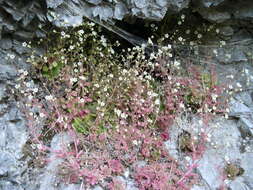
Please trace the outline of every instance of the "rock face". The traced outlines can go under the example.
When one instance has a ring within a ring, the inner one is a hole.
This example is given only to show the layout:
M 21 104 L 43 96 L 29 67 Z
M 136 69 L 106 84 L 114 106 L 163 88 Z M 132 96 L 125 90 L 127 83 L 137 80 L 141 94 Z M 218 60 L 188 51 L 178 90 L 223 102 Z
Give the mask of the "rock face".
M 55 188 L 48 170 L 58 166 L 55 162 L 47 168 L 42 175 L 36 176 L 31 179 L 24 177 L 24 173 L 28 173 L 31 169 L 27 165 L 28 163 L 23 159 L 24 155 L 24 148 L 27 142 L 28 136 L 26 122 L 17 106 L 17 100 L 10 94 L 15 85 L 15 80 L 17 76 L 17 69 L 27 67 L 25 60 L 26 49 L 22 46 L 22 42 L 30 40 L 34 37 L 41 37 L 45 36 L 45 32 L 43 28 L 51 24 L 59 27 L 64 26 L 77 25 L 82 22 L 83 16 L 100 21 L 104 21 L 112 23 L 117 20 L 121 20 L 127 17 L 137 17 L 146 20 L 161 21 L 167 12 L 169 16 L 186 11 L 192 12 L 205 20 L 214 24 L 219 28 L 218 39 L 232 42 L 241 41 L 252 41 L 253 27 L 253 0 L 247 0 L 159 0 L 56 0 L 31 0 L 27 1 L 13 0 L 0 0 L 0 190 L 15 190 L 60 189 L 76 189 L 80 187 L 72 186 Z M 231 190 L 253 189 L 252 166 L 253 134 L 253 92 L 248 86 L 244 86 L 246 90 L 238 93 L 232 103 L 231 108 L 230 117 L 237 118 L 232 121 L 222 121 L 219 130 L 214 130 L 212 139 L 220 145 L 220 149 L 217 149 L 210 145 L 210 149 L 206 153 L 201 161 L 198 169 L 203 179 L 203 186 L 194 186 L 194 190 L 215 189 L 219 184 L 212 184 L 219 179 L 219 171 L 216 167 L 218 163 L 225 165 L 225 162 L 220 155 L 227 155 L 229 159 L 236 159 L 240 161 L 241 167 L 245 170 L 244 174 L 233 181 L 227 181 Z M 242 73 L 246 68 L 249 72 L 248 75 L 252 77 L 249 82 L 252 84 L 253 80 L 253 70 L 252 65 L 248 64 L 244 66 L 240 63 L 252 61 L 252 47 L 248 42 L 245 46 L 230 46 L 227 48 L 216 48 L 217 54 L 214 60 L 218 62 L 226 63 L 219 72 L 221 76 L 220 78 L 224 80 L 223 76 L 224 72 L 231 72 L 236 78 L 234 87 L 238 81 L 242 85 L 246 84 L 245 79 Z M 176 148 L 176 144 L 169 143 L 168 147 L 171 151 L 172 156 L 179 158 Z M 225 140 L 229 145 L 223 146 Z M 173 131 L 175 135 L 181 131 Z M 128 189 L 134 189 L 131 184 Z M 215 51 L 207 47 L 208 51 Z M 10 56 L 14 59 L 5 59 Z M 55 137 L 55 143 L 57 144 L 57 137 Z M 35 180 L 37 184 L 32 184 Z M 127 183 L 132 184 L 129 180 Z

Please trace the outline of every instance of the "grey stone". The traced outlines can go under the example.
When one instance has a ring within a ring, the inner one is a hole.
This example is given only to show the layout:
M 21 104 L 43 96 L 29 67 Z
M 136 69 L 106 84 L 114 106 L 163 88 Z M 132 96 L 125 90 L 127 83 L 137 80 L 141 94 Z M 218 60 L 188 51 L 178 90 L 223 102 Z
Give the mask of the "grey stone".
M 3 50 L 7 50 L 12 48 L 12 40 L 8 38 L 4 38 L 0 40 L 0 48 L 5 49 Z
M 97 5 L 101 3 L 103 1 L 101 0 L 85 0 L 88 2 L 94 5 Z
M 55 9 L 56 8 L 64 2 L 64 0 L 46 0 L 47 6 L 48 8 L 52 8 Z
M 17 169 L 15 157 L 14 159 L 13 156 L 8 153 L 0 151 L 0 177 L 8 177 L 10 175 Z
M 199 12 L 203 17 L 204 18 L 212 22 L 217 23 L 221 23 L 230 19 L 231 17 L 230 13 L 226 12 L 222 12 L 215 10 L 211 10 L 201 9 Z
M 192 190 L 208 190 L 211 189 L 203 185 L 202 186 L 198 185 L 194 185 L 191 189 Z
M 121 3 L 117 3 L 115 7 L 114 14 L 114 18 L 120 20 L 122 20 L 127 12 L 128 12 L 127 7 L 126 8 L 125 4 Z
M 241 50 L 239 46 L 237 49 L 233 48 L 230 46 L 226 47 L 218 48 L 218 52 L 217 59 L 220 63 L 228 64 L 231 63 L 235 63 L 244 62 L 248 61 L 248 60 L 244 52 L 243 51 L 243 47 Z
M 238 101 L 239 100 L 232 99 L 230 103 L 230 110 L 229 114 L 230 116 L 239 117 L 242 115 L 247 115 L 251 113 L 252 113 L 252 112 L 249 107 L 248 107 L 244 104 Z
M 242 177 L 243 177 L 244 181 L 244 183 L 250 188 L 248 189 L 253 189 L 253 167 L 252 163 L 253 157 L 253 153 L 244 153 L 242 158 L 241 161 L 241 166 L 244 170 L 244 173 Z
M 113 16 L 113 9 L 111 7 L 107 6 L 98 6 L 94 8 L 93 12 L 93 16 L 95 17 L 99 17 L 100 20 L 105 20 L 105 21 L 109 19 L 107 18 L 112 18 Z
M 3 190 L 26 190 L 24 189 L 18 185 L 13 183 L 14 182 L 8 181 L 1 181 L 0 179 L 0 189 Z
M 172 1 L 168 1 L 168 3 L 166 7 L 168 7 L 168 11 L 169 10 L 177 12 L 181 11 L 183 9 L 188 7 L 190 1 L 188 0 L 170 0 Z
M 232 36 L 234 33 L 234 31 L 232 27 L 228 26 L 223 26 L 225 27 L 221 27 L 220 30 L 220 34 L 224 35 L 225 36 Z
M 213 129 L 211 141 L 215 143 L 217 148 L 211 147 L 213 146 L 208 146 L 206 151 L 203 156 L 199 162 L 198 170 L 201 176 L 205 181 L 208 185 L 212 189 L 218 188 L 222 183 L 221 178 L 221 174 L 219 168 L 224 167 L 224 158 L 227 157 L 231 161 L 235 161 L 241 159 L 242 155 L 240 153 L 240 144 L 238 143 L 240 138 L 240 133 L 238 129 L 235 121 L 231 120 L 219 119 L 213 122 L 215 124 L 219 123 L 219 128 Z
M 34 37 L 35 37 L 33 32 L 29 32 L 22 30 L 18 31 L 17 31 L 13 34 L 16 40 L 17 39 L 22 41 L 25 40 L 25 41 L 30 40 Z
M 251 190 L 250 186 L 249 188 L 248 185 L 245 184 L 243 177 L 239 177 L 229 183 L 229 189 L 234 190 Z
M 12 65 L 6 64 L 0 64 L 0 77 L 3 81 L 4 78 L 5 80 L 8 79 L 13 79 L 17 74 L 16 68 Z
M 245 20 L 252 19 L 253 17 L 253 4 L 248 4 L 247 6 L 239 7 L 240 8 L 236 10 L 234 16 L 235 14 L 235 18 L 238 19 L 247 19 Z
M 201 0 L 201 5 L 203 5 L 205 7 L 210 8 L 208 7 L 213 7 L 218 5 L 225 1 L 226 0 Z
M 251 92 L 249 91 L 244 91 L 242 92 L 238 92 L 235 96 L 236 99 L 242 102 L 244 102 L 242 103 L 248 107 L 248 108 L 252 108 L 253 104 L 253 98 L 251 96 Z
M 4 83 L 0 83 L 0 103 L 6 96 L 6 85 Z
M 24 15 L 24 12 L 22 12 L 22 9 L 17 9 L 17 7 L 2 6 L 3 9 L 7 12 L 12 15 L 13 19 L 16 21 L 20 21 Z
M 11 107 L 7 113 L 1 117 L 0 118 L 0 128 L 3 133 L 0 136 L 4 138 L 2 140 L 1 138 L 0 149 L 5 150 L 11 152 L 12 156 L 16 158 L 17 159 L 21 158 L 23 156 L 22 151 L 23 147 L 26 142 L 28 136 L 24 118 L 23 117 L 20 111 L 15 107 Z
M 24 54 L 29 52 L 29 49 L 27 47 L 23 47 L 22 44 L 22 42 L 17 40 L 13 40 L 13 49 L 20 55 Z
M 241 118 L 240 116 L 239 124 L 238 124 L 243 138 L 249 137 L 253 138 L 253 121 L 252 116 L 242 116 Z

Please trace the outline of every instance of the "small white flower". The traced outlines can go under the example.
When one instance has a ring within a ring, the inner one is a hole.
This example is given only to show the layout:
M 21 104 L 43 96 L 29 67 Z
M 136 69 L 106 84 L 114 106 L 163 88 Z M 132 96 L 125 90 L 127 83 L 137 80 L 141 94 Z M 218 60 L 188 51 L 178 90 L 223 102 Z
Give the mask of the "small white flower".
M 20 84 L 16 84 L 15 87 L 16 89 L 20 88 Z
M 28 100 L 32 100 L 33 98 L 32 94 L 31 96 L 30 94 L 28 97 Z
M 214 49 L 213 52 L 216 56 L 218 53 L 217 49 Z
M 27 43 L 25 42 L 23 42 L 22 45 L 23 47 L 27 47 Z
M 84 34 L 84 29 L 83 31 L 82 29 L 78 31 L 79 36 L 80 35 Z
M 76 78 L 71 78 L 70 81 L 72 83 L 74 83 L 78 81 L 78 79 Z
M 28 71 L 24 71 L 23 73 L 26 77 L 28 75 Z
M 137 140 L 133 140 L 133 142 L 132 143 L 137 146 L 138 145 L 138 141 Z
M 238 82 L 236 83 L 237 87 L 241 88 L 243 86 Z
M 151 39 L 152 38 L 148 38 L 148 44 L 152 45 L 153 43 Z
M 40 113 L 39 115 L 41 118 L 45 117 L 45 114 L 44 113 Z
M 13 55 L 12 53 L 9 57 L 11 58 L 9 59 L 14 59 L 15 57 L 14 53 Z
M 52 95 L 49 95 L 45 96 L 45 99 L 49 101 L 52 100 L 53 100 L 53 96 Z
M 79 76 L 79 79 L 85 81 L 87 79 L 83 76 Z
M 100 102 L 101 107 L 104 107 L 105 105 L 105 103 L 104 102 Z
M 121 115 L 121 118 L 126 119 L 128 115 L 124 113 L 121 113 L 120 117 Z
M 160 105 L 160 99 L 156 99 L 155 101 L 155 105 Z
M 226 45 L 226 42 L 224 41 L 220 41 L 221 45 Z

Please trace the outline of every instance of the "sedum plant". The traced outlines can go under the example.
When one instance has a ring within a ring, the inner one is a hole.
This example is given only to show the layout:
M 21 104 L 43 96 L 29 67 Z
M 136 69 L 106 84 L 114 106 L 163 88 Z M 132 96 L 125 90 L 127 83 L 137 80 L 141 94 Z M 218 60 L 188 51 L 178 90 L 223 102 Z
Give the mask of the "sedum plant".
M 59 133 L 66 133 L 72 137 L 72 143 L 62 146 L 56 155 L 64 160 L 59 169 L 58 174 L 68 183 L 82 183 L 86 189 L 98 184 L 109 189 L 125 189 L 125 184 L 117 178 L 126 175 L 135 181 L 135 185 L 142 189 L 170 189 L 187 190 L 199 179 L 195 171 L 197 161 L 203 153 L 205 142 L 205 136 L 199 141 L 194 141 L 194 147 L 190 147 L 191 151 L 187 153 L 192 157 L 193 162 L 188 164 L 188 168 L 183 168 L 176 159 L 170 156 L 169 151 L 165 146 L 164 142 L 170 140 L 169 130 L 176 118 L 185 113 L 194 112 L 207 122 L 218 113 L 222 113 L 224 104 L 217 98 L 222 95 L 222 87 L 218 85 L 214 74 L 201 73 L 201 69 L 189 63 L 184 67 L 183 59 L 174 61 L 171 58 L 172 47 L 170 45 L 159 47 L 157 51 L 147 55 L 145 50 L 153 45 L 151 40 L 145 45 L 129 48 L 117 54 L 114 49 L 118 47 L 119 43 L 112 44 L 102 35 L 99 27 L 92 23 L 87 21 L 80 26 L 63 31 L 53 31 L 53 35 L 58 43 L 50 45 L 50 41 L 45 43 L 48 47 L 46 53 L 38 56 L 32 55 L 29 60 L 34 65 L 34 69 L 39 75 L 39 82 L 43 87 L 35 91 L 26 84 L 30 82 L 25 71 L 20 71 L 20 88 L 26 89 L 20 93 L 25 96 L 25 110 L 27 117 L 30 121 L 29 126 L 32 139 L 38 146 L 38 153 L 44 155 L 50 150 L 49 143 L 53 135 Z M 42 128 L 37 126 L 42 122 L 46 123 Z M 26 110 L 37 110 L 37 113 L 31 112 Z M 143 166 L 137 164 L 144 161 Z M 195 142 L 201 142 L 198 146 Z

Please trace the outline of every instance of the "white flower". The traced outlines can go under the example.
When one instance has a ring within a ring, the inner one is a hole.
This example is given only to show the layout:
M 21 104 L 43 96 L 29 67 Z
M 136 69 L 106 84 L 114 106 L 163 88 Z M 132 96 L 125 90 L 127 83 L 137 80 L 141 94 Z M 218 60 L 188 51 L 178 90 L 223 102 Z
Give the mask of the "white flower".
M 16 84 L 15 87 L 16 89 L 20 88 L 20 84 Z
M 155 105 L 160 105 L 160 99 L 156 99 L 155 101 Z
M 83 31 L 82 29 L 78 31 L 79 36 L 80 35 L 84 34 L 84 29 Z
M 184 38 L 180 37 L 178 39 L 180 42 L 184 40 L 182 39 Z
M 240 88 L 243 86 L 238 82 L 238 83 L 235 84 Z
M 137 140 L 133 140 L 133 142 L 132 143 L 137 146 L 138 145 L 138 141 Z
M 45 99 L 49 101 L 52 100 L 53 100 L 53 96 L 52 95 L 49 95 L 45 96 Z
M 104 107 L 105 105 L 105 103 L 104 102 L 100 102 L 101 107 Z
M 212 94 L 211 96 L 213 101 L 217 101 L 216 100 L 218 96 L 217 94 Z
M 30 94 L 28 97 L 28 100 L 32 100 L 33 98 L 32 94 L 31 96 Z
M 44 113 L 40 113 L 39 115 L 41 118 L 45 117 L 45 114 Z
M 183 13 L 181 16 L 181 19 L 185 19 L 185 15 Z
M 34 88 L 33 91 L 35 93 L 39 92 L 38 91 L 38 88 Z
M 70 81 L 72 83 L 74 83 L 78 81 L 78 79 L 76 78 L 71 78 Z
M 174 64 L 175 66 L 179 66 L 180 64 L 180 62 L 176 60 L 175 59 Z
M 169 38 L 169 34 L 165 34 L 165 38 Z
M 62 123 L 64 121 L 63 118 L 64 117 L 60 117 L 57 119 L 57 123 L 58 122 Z
M 153 43 L 151 39 L 152 38 L 148 38 L 148 44 L 152 45 Z
M 197 36 L 199 39 L 202 38 L 202 34 L 198 34 L 198 36 Z
M 9 59 L 14 59 L 16 57 L 14 56 L 16 55 L 12 54 L 8 56 L 11 58 Z
M 28 71 L 24 71 L 23 73 L 26 77 L 28 75 Z
M 124 113 L 121 113 L 120 117 L 121 115 L 121 118 L 126 119 L 128 115 Z
M 121 114 L 121 110 L 119 110 L 115 108 L 114 111 L 117 115 L 118 116 L 122 115 Z
M 27 43 L 25 42 L 23 42 L 22 45 L 23 47 L 27 47 Z
M 220 41 L 221 45 L 226 45 L 226 42 L 224 41 Z
M 188 156 L 185 157 L 185 158 L 187 162 L 190 162 L 191 160 L 192 159 Z
M 79 79 L 85 81 L 87 79 L 83 76 L 79 76 Z

